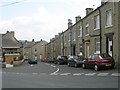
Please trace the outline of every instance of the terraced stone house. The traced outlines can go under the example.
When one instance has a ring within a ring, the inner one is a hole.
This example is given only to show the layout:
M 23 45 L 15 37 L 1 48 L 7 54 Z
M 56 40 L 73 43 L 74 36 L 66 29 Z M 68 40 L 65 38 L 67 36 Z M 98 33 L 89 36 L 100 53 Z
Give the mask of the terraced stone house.
M 66 55 L 64 56 L 73 55 L 83 55 L 86 57 L 94 53 L 107 53 L 112 56 L 115 60 L 118 65 L 118 63 L 120 64 L 120 26 L 120 11 L 119 13 L 120 7 L 120 1 L 114 2 L 109 2 L 105 1 L 107 2 L 102 2 L 100 6 L 94 10 L 93 8 L 86 8 L 86 16 L 82 18 L 80 16 L 76 17 L 76 21 L 75 24 L 72 24 L 72 20 L 69 19 L 68 22 L 68 29 L 63 32 L 62 33 L 62 38 L 59 42 L 55 41 L 59 39 L 54 38 L 54 41 L 50 41 L 49 46 L 45 45 L 47 46 L 45 47 L 49 47 L 49 52 L 46 49 L 46 53 L 49 53 L 49 56 L 47 57 L 51 56 L 52 58 L 52 52 L 50 52 L 54 45 L 61 45 L 61 50 L 58 49 L 54 47 L 55 51 L 57 49 L 59 53 L 59 55 Z M 59 35 L 58 33 L 58 37 L 61 37 L 60 33 Z M 56 55 L 55 57 L 57 57 Z
M 2 36 L 2 52 L 3 56 L 2 54 L 3 58 L 3 61 L 7 64 L 12 64 L 12 62 L 16 60 L 20 60 L 21 54 L 20 50 L 22 46 L 22 45 L 14 36 L 14 31 L 9 32 L 8 30 L 5 34 L 1 34 Z

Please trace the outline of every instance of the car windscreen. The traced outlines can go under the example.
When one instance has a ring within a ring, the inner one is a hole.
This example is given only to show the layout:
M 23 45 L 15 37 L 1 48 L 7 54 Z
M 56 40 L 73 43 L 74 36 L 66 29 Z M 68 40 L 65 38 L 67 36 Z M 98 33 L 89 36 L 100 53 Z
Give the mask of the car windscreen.
M 84 56 L 79 56 L 78 58 L 80 59 L 84 59 Z
M 76 56 L 72 56 L 69 58 L 74 59 L 78 59 L 78 57 Z
M 101 54 L 101 56 L 100 54 L 101 58 L 106 59 L 112 59 L 112 57 L 108 54 Z
M 67 57 L 63 56 L 61 56 L 61 59 L 67 59 Z

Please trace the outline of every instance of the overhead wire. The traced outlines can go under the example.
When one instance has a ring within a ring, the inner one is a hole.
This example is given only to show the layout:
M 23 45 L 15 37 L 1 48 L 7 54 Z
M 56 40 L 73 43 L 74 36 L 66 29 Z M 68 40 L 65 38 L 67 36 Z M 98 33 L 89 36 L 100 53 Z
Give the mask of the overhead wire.
M 27 0 L 23 0 L 15 2 L 14 2 L 2 5 L 0 5 L 0 7 L 3 7 L 13 5 L 19 3 L 26 1 Z

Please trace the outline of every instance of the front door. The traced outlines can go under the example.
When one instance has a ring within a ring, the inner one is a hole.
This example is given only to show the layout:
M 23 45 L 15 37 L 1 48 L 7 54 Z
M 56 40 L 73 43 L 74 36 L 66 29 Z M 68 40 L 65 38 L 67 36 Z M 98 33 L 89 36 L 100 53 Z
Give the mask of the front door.
M 114 56 L 112 55 L 113 53 L 113 38 L 111 37 L 107 37 L 107 52 L 110 56 Z
M 90 51 L 89 43 L 86 43 L 86 57 L 87 57 L 91 54 L 89 53 Z

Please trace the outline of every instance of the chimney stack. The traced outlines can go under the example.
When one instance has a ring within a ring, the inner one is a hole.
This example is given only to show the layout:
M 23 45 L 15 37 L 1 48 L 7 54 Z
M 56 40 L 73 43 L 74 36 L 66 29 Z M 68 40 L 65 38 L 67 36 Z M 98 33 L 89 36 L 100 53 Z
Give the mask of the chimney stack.
M 86 15 L 87 15 L 93 11 L 93 8 L 86 8 Z
M 101 5 L 109 1 L 110 0 L 101 0 Z
M 68 19 L 68 27 L 69 29 L 72 25 L 72 20 L 70 19 Z
M 78 17 L 74 17 L 76 18 L 76 22 L 77 22 L 81 20 L 81 16 L 76 16 Z
M 12 31 L 10 33 L 12 38 L 13 36 L 14 38 L 14 31 Z

